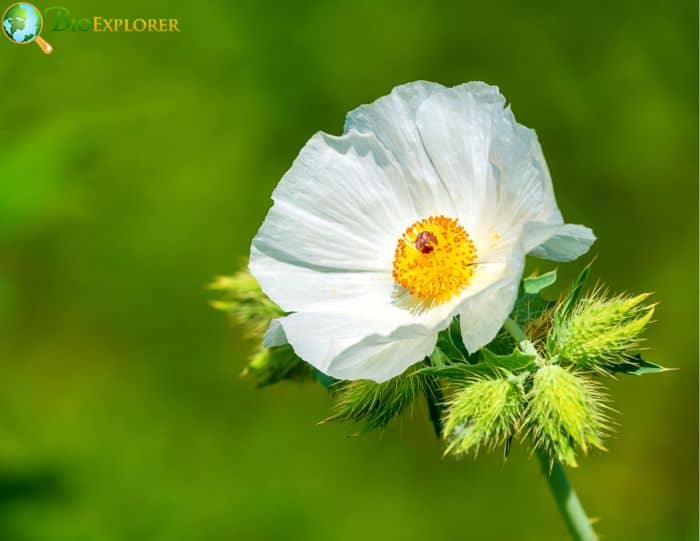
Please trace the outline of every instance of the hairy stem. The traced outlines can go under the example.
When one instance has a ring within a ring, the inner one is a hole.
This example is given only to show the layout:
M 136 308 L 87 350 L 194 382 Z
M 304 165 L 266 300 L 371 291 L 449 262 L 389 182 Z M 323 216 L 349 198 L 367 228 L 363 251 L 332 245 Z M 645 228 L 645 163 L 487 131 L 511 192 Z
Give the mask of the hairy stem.
M 552 494 L 563 518 L 572 537 L 576 541 L 599 541 L 593 529 L 591 523 L 576 493 L 570 484 L 562 464 L 557 459 L 552 459 L 544 451 L 539 451 L 538 455 L 541 462 L 543 474 L 548 482 Z M 528 338 L 516 322 L 509 318 L 504 323 L 503 328 L 523 347 L 523 342 L 528 342 Z M 524 344 L 527 346 L 532 344 Z
M 542 472 L 548 483 L 552 494 L 569 531 L 573 539 L 577 541 L 598 541 L 598 538 L 584 509 L 576 493 L 570 484 L 565 471 L 560 462 L 555 459 L 552 463 L 549 456 L 543 452 L 538 452 L 542 467 Z
M 590 521 L 576 493 L 572 487 L 561 463 L 555 459 L 551 459 L 547 453 L 539 450 L 538 454 L 541 464 L 543 473 L 549 485 L 552 494 L 563 518 L 572 537 L 576 541 L 599 541 L 593 529 Z M 503 327 L 522 347 L 525 341 L 524 347 L 531 346 L 525 333 L 512 319 L 508 318 L 504 323 Z
M 523 331 L 517 324 L 515 321 L 508 317 L 503 324 L 503 328 L 519 343 L 528 340 L 528 338 Z

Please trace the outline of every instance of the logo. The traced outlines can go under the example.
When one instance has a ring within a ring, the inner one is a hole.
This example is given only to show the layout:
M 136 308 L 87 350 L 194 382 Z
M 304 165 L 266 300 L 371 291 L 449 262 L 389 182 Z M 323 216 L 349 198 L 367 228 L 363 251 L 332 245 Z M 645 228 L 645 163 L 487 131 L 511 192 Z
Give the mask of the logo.
M 65 31 L 78 32 L 114 33 L 119 32 L 129 33 L 133 32 L 138 33 L 165 33 L 180 32 L 179 20 L 175 18 L 120 18 L 97 16 L 76 18 L 72 16 L 70 10 L 65 7 L 49 7 L 44 10 L 45 16 L 50 20 L 54 20 L 50 31 L 57 32 Z
M 44 23 L 42 14 L 34 5 L 26 2 L 20 2 L 10 5 L 2 16 L 2 25 L 4 35 L 12 42 L 16 44 L 23 45 L 31 43 L 36 43 L 45 54 L 51 54 L 53 47 L 40 36 Z
M 43 13 L 35 6 L 28 2 L 18 2 L 9 6 L 5 11 L 2 17 L 2 32 L 12 43 L 23 45 L 35 42 L 45 54 L 51 54 L 54 48 L 45 40 L 40 35 L 44 29 L 54 32 L 87 32 L 102 33 L 106 32 L 133 33 L 149 33 L 153 32 L 164 33 L 180 32 L 179 20 L 175 18 L 114 18 L 99 16 L 78 18 L 72 17 L 69 9 L 61 6 L 46 8 Z M 51 24 L 45 28 L 45 16 Z

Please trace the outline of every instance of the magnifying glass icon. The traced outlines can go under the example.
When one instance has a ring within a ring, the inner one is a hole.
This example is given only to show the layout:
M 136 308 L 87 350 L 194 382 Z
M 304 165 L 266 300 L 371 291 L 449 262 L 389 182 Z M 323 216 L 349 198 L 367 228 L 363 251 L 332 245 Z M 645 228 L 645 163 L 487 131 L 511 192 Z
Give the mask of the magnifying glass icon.
M 27 2 L 19 2 L 9 6 L 5 11 L 2 17 L 2 33 L 12 42 L 16 44 L 23 45 L 35 42 L 45 54 L 51 54 L 54 48 L 40 36 L 44 24 L 43 17 L 39 9 L 32 4 Z

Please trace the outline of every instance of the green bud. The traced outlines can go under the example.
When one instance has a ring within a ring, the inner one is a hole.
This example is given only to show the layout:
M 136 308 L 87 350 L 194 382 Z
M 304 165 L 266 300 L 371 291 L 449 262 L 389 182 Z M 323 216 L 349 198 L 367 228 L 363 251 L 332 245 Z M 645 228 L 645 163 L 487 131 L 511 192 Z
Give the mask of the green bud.
M 547 349 L 550 356 L 558 355 L 561 360 L 583 367 L 598 369 L 613 367 L 629 362 L 640 343 L 640 335 L 651 320 L 655 306 L 643 304 L 650 294 L 642 294 L 634 297 L 620 296 L 607 299 L 599 290 L 588 298 L 581 300 L 564 317 L 555 310 L 553 326 L 547 339 Z
M 260 338 L 268 327 L 271 320 L 284 315 L 281 309 L 264 294 L 255 278 L 248 271 L 240 271 L 233 276 L 218 277 L 209 285 L 209 289 L 221 292 L 224 297 L 220 300 L 212 301 L 210 306 L 230 314 L 234 322 L 245 327 L 249 336 L 253 338 Z
M 591 448 L 604 449 L 602 438 L 607 430 L 608 420 L 605 414 L 607 399 L 602 393 L 598 384 L 585 376 L 555 364 L 548 364 L 535 371 L 531 390 L 528 396 L 529 400 L 526 414 L 528 430 L 532 437 L 535 447 L 545 450 L 549 455 L 565 464 L 573 467 L 577 466 L 576 455 L 576 448 L 580 448 L 585 454 Z
M 277 347 L 269 348 L 261 348 L 252 356 L 248 365 L 242 373 L 242 377 L 251 377 L 256 380 L 259 387 L 291 379 L 302 380 L 312 376 L 313 372 L 310 366 L 297 356 L 289 344 Z
M 379 383 L 367 380 L 346 381 L 338 382 L 331 387 L 333 393 L 331 406 L 333 414 L 322 422 L 336 421 L 365 422 L 366 431 L 384 427 L 395 417 L 401 413 L 416 400 L 419 395 L 430 392 L 428 384 L 429 376 L 419 371 L 424 366 L 420 363 L 410 368 L 404 373 L 385 382 Z
M 505 443 L 517 430 L 523 412 L 524 396 L 521 381 L 515 378 L 500 378 L 480 377 L 468 382 L 466 387 L 456 393 L 447 404 L 447 413 L 444 424 L 443 436 L 448 442 L 446 453 L 450 452 L 457 455 L 466 454 L 473 451 L 476 456 L 480 448 L 484 447 L 490 450 Z

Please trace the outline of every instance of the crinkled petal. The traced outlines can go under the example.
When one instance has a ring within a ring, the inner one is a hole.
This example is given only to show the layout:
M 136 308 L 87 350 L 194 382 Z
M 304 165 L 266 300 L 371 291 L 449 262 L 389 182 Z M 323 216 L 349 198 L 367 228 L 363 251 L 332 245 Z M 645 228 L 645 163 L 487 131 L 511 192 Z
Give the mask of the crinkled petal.
M 446 187 L 459 214 L 458 218 L 469 232 L 481 229 L 483 213 L 497 201 L 497 185 L 489 175 L 489 158 L 492 141 L 498 134 L 505 131 L 510 121 L 504 113 L 505 100 L 496 87 L 491 87 L 482 83 L 472 83 L 442 90 L 433 94 L 422 102 L 416 114 L 416 122 L 423 144 L 443 183 Z
M 563 223 L 555 200 L 551 179 L 535 132 L 517 123 L 510 109 L 505 107 L 505 99 L 496 87 L 480 83 L 469 83 L 434 93 L 421 104 L 415 116 L 420 136 L 431 160 L 449 191 L 460 213 L 459 218 L 469 231 L 493 231 L 502 235 L 513 229 L 520 229 L 529 221 L 540 221 L 550 223 Z
M 429 97 L 446 89 L 443 85 L 422 81 L 417 81 L 395 87 L 389 95 L 380 98 L 370 104 L 363 105 L 348 113 L 345 124 L 345 131 L 355 130 L 365 133 L 372 133 L 395 158 L 401 168 L 420 218 L 443 214 L 454 216 L 456 209 L 446 187 L 437 173 L 423 145 L 416 123 L 416 113 L 421 104 Z
M 254 240 L 251 248 L 250 269 L 265 293 L 287 311 L 297 311 L 321 301 L 328 301 L 360 294 L 370 274 L 390 274 L 396 241 L 405 228 L 416 219 L 410 194 L 394 160 L 372 135 L 352 132 L 339 138 L 319 133 L 308 142 L 273 193 L 274 204 Z M 351 274 L 368 275 L 345 287 Z
M 289 343 L 280 320 L 282 318 L 278 318 L 271 321 L 262 341 L 264 347 L 269 348 L 285 345 Z
M 391 94 L 349 113 L 343 137 L 318 134 L 308 142 L 272 196 L 275 202 L 251 247 L 250 269 L 266 293 L 286 311 L 295 313 L 273 321 L 264 341 L 267 346 L 290 343 L 299 356 L 323 372 L 338 378 L 387 380 L 432 352 L 438 333 L 459 312 L 464 343 L 473 352 L 493 340 L 515 303 L 526 253 L 557 260 L 571 260 L 585 252 L 596 237 L 584 226 L 565 225 L 556 203 L 551 178 L 535 132 L 517 123 L 497 88 L 479 82 L 448 89 L 431 83 L 420 82 L 396 87 Z M 420 302 L 392 281 L 391 272 L 396 239 L 416 220 L 440 214 L 457 218 L 475 243 L 479 260 L 470 284 L 456 297 L 437 306 Z
M 495 204 L 486 210 L 491 212 L 491 217 L 485 221 L 498 231 L 516 231 L 522 234 L 524 225 L 534 221 L 550 224 L 561 224 L 563 220 L 555 201 L 551 178 L 534 131 L 514 123 L 502 136 L 493 140 L 489 160 L 490 165 L 489 174 L 497 187 Z
M 530 251 L 530 255 L 545 259 L 562 262 L 572 261 L 576 259 L 587 252 L 596 239 L 596 237 L 591 229 L 582 225 L 570 224 L 565 224 L 557 226 L 550 226 L 550 234 L 546 240 L 541 242 L 538 246 Z
M 519 285 L 524 266 L 524 256 L 519 252 L 514 252 L 511 257 L 508 267 L 508 272 L 495 284 L 469 299 L 462 305 L 460 313 L 460 325 L 463 342 L 469 352 L 476 352 L 496 337 L 504 322 L 511 312 L 517 299 Z
M 458 297 L 436 306 L 422 306 L 396 286 L 392 295 L 381 293 L 382 285 L 378 284 L 376 298 L 358 298 L 342 300 L 332 304 L 318 306 L 322 311 L 308 311 L 300 312 L 272 321 L 263 343 L 268 347 L 289 343 L 300 357 L 324 373 L 340 379 L 367 379 L 382 381 L 398 375 L 411 365 L 420 361 L 432 352 L 439 332 L 448 326 L 454 315 L 468 309 L 472 298 L 477 298 L 493 287 L 500 288 L 504 278 L 512 267 L 502 253 L 494 252 L 490 261 L 479 264 L 470 283 Z
M 357 379 L 358 370 L 361 366 L 362 379 L 368 379 L 381 383 L 401 374 L 410 366 L 430 355 L 435 348 L 437 339 L 437 332 L 426 335 L 415 333 L 404 336 L 397 334 L 386 337 L 380 337 L 374 336 L 363 339 L 360 343 L 347 349 L 334 359 L 327 372 L 337 379 Z
M 273 321 L 266 337 L 265 345 L 279 345 L 282 331 L 286 340 L 293 348 L 296 354 L 322 372 L 338 379 L 369 379 L 380 382 L 400 374 L 409 366 L 429 355 L 435 347 L 437 331 L 416 324 L 393 329 L 394 322 L 377 314 L 358 315 L 343 313 L 330 315 L 322 313 L 300 312 Z
M 338 312 L 338 304 L 349 300 L 357 301 L 352 305 L 367 308 L 377 306 L 377 302 L 384 304 L 390 302 L 393 280 L 389 271 L 378 272 L 338 271 L 318 269 L 310 266 L 294 265 L 261 252 L 253 245 L 251 252 L 249 265 L 251 272 L 261 285 L 264 292 L 287 312 L 302 310 Z

